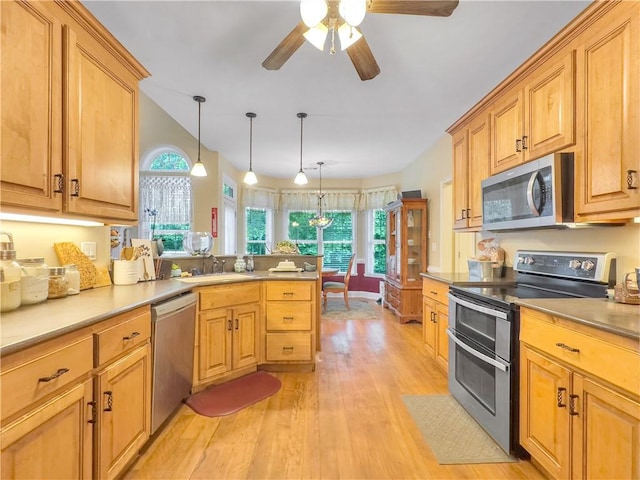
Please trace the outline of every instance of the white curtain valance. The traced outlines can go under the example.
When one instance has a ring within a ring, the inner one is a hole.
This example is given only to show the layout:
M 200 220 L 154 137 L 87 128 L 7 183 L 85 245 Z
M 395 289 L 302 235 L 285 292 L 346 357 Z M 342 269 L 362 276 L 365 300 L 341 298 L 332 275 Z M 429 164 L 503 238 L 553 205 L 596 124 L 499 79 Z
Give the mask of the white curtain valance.
M 279 209 L 280 199 L 280 195 L 277 190 L 258 187 L 250 187 L 242 186 L 241 190 L 242 196 L 242 205 L 246 207 L 250 207 L 270 209 L 276 211 Z
M 281 193 L 281 205 L 283 210 L 318 210 L 318 190 L 283 190 Z M 358 204 L 360 193 L 358 190 L 323 190 L 323 199 L 322 208 L 328 210 L 357 210 Z
M 398 190 L 395 186 L 387 186 L 385 187 L 380 187 L 362 190 L 359 206 L 359 210 L 365 210 L 382 208 L 390 202 L 397 200 Z

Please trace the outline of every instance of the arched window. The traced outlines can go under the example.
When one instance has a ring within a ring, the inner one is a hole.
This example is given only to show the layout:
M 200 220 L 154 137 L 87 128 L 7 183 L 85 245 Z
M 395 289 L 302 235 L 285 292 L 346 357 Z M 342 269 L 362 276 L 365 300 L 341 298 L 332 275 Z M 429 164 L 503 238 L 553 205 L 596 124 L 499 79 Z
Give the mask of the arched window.
M 139 234 L 141 238 L 161 238 L 166 252 L 179 252 L 183 251 L 182 241 L 184 233 L 190 231 L 193 217 L 192 210 L 192 198 L 190 170 L 192 162 L 184 152 L 173 146 L 159 146 L 146 153 L 141 160 L 139 199 Z

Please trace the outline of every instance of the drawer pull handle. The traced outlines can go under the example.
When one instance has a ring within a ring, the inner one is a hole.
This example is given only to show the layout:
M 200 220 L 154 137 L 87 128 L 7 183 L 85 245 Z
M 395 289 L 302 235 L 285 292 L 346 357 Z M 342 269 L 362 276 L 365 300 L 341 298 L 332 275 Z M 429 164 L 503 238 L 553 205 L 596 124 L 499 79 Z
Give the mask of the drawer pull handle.
M 575 402 L 579 397 L 579 396 L 575 394 L 571 394 L 570 396 L 569 394 L 569 414 L 573 416 L 576 416 L 580 414 L 576 411 L 576 406 Z
M 526 135 L 522 137 L 522 149 L 524 150 L 528 149 L 528 145 L 527 141 L 528 139 L 528 135 L 527 137 Z
M 239 328 L 239 321 L 236 317 L 235 322 L 235 329 L 238 330 Z
M 432 323 L 437 323 L 436 318 L 436 314 L 435 312 L 431 312 L 430 315 L 430 319 Z
M 522 144 L 522 140 L 520 139 L 516 139 L 515 144 L 515 151 L 517 152 L 521 152 L 522 150 L 521 146 Z
M 283 292 L 283 296 L 293 296 L 294 294 L 294 292 Z
M 95 401 L 91 401 L 86 404 L 90 407 L 91 407 L 91 418 L 86 422 L 90 424 L 95 424 L 97 420 L 96 419 L 96 403 Z
M 128 336 L 123 337 L 123 341 L 126 341 L 131 340 L 136 337 L 140 335 L 140 333 L 136 331 L 134 331 Z
M 231 331 L 232 329 L 232 321 L 233 320 L 229 319 L 227 321 L 227 327 L 228 331 Z
M 102 394 L 106 396 L 107 407 L 103 409 L 106 413 L 112 411 L 113 403 L 113 398 L 112 391 L 106 391 Z
M 295 319 L 294 318 L 293 316 L 285 316 L 287 317 L 283 317 L 283 322 L 291 322 Z
M 555 345 L 565 350 L 569 351 L 573 353 L 579 353 L 580 351 L 579 349 L 572 347 L 569 346 L 561 342 L 559 342 Z
M 283 350 L 283 354 L 288 354 L 293 353 L 294 347 L 292 346 L 285 346 L 281 349 Z
M 560 407 L 566 407 L 566 403 L 563 403 L 563 396 L 565 391 L 566 393 L 566 388 L 562 387 L 558 387 L 557 390 L 557 406 Z
M 80 184 L 79 179 L 71 179 L 71 184 L 73 194 L 72 192 L 69 196 L 75 197 L 79 197 L 80 193 Z
M 436 291 L 430 291 L 430 293 L 434 295 L 438 295 L 438 292 Z
M 54 177 L 56 185 L 55 185 L 54 189 L 54 193 L 63 193 L 64 185 L 64 175 L 62 174 L 55 174 Z
M 627 180 L 628 189 L 638 189 L 637 179 L 638 175 L 638 171 L 636 170 L 627 170 L 627 177 L 626 182 Z
M 69 369 L 67 368 L 62 368 L 57 370 L 57 372 L 47 377 L 42 377 L 37 380 L 40 382 L 48 382 L 53 380 L 63 375 L 69 371 Z

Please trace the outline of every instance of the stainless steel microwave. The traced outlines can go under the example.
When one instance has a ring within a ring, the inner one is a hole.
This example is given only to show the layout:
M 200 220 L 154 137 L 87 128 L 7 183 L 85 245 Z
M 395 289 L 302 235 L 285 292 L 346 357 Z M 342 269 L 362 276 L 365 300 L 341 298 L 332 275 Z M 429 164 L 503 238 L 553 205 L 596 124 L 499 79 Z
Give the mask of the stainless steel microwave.
M 574 173 L 572 153 L 555 153 L 521 165 L 483 180 L 482 188 L 483 229 L 488 231 L 562 227 L 564 223 L 574 221 L 573 197 Z

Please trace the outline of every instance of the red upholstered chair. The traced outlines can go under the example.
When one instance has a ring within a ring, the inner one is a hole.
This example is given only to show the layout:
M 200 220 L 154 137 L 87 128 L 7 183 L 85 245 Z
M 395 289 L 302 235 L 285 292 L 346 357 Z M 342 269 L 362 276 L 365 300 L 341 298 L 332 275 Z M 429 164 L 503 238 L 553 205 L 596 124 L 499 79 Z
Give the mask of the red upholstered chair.
M 355 254 L 353 254 L 350 259 L 346 273 L 343 282 L 330 281 L 324 282 L 322 287 L 323 291 L 323 305 L 326 309 L 327 301 L 327 293 L 341 293 L 344 295 L 344 299 L 347 310 L 349 310 L 348 295 L 348 287 L 353 265 L 355 258 Z

